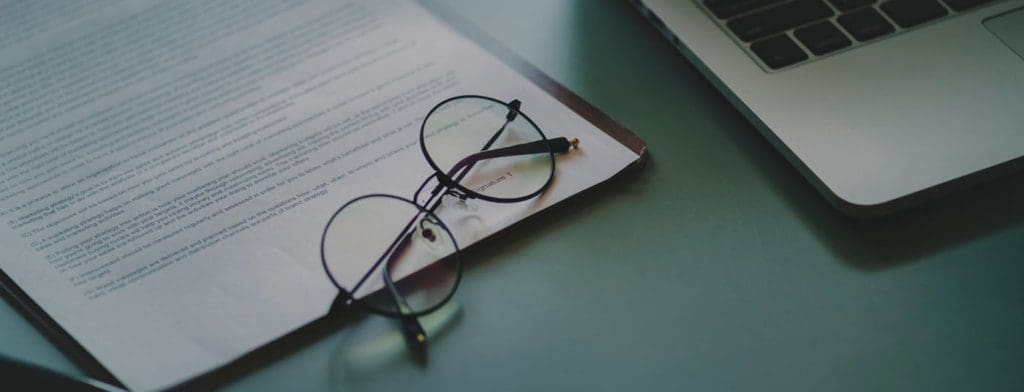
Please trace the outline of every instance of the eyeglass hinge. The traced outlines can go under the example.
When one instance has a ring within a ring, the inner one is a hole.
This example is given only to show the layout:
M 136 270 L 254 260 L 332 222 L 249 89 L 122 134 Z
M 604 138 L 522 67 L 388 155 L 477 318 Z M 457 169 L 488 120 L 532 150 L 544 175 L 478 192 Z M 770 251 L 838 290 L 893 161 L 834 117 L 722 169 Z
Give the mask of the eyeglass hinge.
M 508 105 L 510 109 L 506 117 L 507 121 L 511 122 L 515 120 L 520 110 L 521 106 L 521 101 L 517 99 L 513 99 Z

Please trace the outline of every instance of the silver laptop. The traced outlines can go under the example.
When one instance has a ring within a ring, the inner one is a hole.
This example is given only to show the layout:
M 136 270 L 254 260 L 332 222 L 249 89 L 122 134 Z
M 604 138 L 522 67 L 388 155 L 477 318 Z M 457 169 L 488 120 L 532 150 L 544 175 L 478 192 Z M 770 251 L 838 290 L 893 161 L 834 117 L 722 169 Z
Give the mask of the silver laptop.
M 854 216 L 874 216 L 894 211 L 978 182 L 1024 167 L 1024 0 L 632 0 L 635 4 L 722 92 L 836 207 Z

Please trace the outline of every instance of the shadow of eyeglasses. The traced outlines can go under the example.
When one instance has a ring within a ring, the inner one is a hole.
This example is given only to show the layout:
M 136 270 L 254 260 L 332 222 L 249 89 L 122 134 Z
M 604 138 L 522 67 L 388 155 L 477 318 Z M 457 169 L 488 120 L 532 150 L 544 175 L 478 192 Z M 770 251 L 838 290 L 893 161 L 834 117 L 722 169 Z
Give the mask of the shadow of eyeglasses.
M 362 386 L 378 381 L 383 377 L 394 377 L 399 367 L 409 367 L 422 368 L 426 366 L 426 358 L 418 357 L 408 350 L 402 332 L 396 328 L 392 319 L 379 317 L 367 317 L 345 329 L 339 338 L 328 362 L 329 385 L 336 390 L 360 390 Z M 453 299 L 434 312 L 420 317 L 420 323 L 433 342 L 441 341 L 462 318 L 462 304 Z

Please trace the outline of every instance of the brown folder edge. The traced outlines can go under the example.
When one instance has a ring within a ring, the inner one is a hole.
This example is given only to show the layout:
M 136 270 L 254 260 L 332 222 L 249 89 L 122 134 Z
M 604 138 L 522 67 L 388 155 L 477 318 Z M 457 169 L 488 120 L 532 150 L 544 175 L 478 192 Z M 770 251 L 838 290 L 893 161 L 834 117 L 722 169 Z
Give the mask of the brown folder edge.
M 428 10 L 534 83 L 585 119 L 638 155 L 638 159 L 625 169 L 603 183 L 608 183 L 644 166 L 649 156 L 646 143 L 636 135 L 607 115 L 526 61 L 456 13 L 446 7 L 429 0 L 416 0 Z M 38 329 L 78 367 L 91 377 L 117 386 L 124 387 L 87 349 L 78 342 L 33 300 L 4 272 L 0 269 L 0 287 L 6 300 Z M 231 377 L 231 374 L 242 374 L 237 366 L 247 364 L 259 366 L 268 362 L 257 357 L 260 353 L 271 350 L 271 346 L 286 353 L 294 350 L 282 349 L 281 344 L 313 342 L 339 327 L 339 321 L 326 316 L 277 339 L 223 366 L 180 384 L 174 388 L 207 388 L 225 383 L 220 376 Z M 492 239 L 565 203 L 562 201 L 533 216 L 524 219 L 466 248 L 464 252 L 478 249 L 477 245 Z M 353 317 L 345 317 L 340 321 L 341 325 Z M 300 335 L 314 334 L 303 339 Z

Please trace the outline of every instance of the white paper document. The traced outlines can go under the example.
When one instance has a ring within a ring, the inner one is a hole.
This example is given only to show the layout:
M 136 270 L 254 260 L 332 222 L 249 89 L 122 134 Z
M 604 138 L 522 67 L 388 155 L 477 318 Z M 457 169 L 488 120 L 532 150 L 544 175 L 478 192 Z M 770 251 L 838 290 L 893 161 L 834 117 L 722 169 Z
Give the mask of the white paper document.
M 171 386 L 220 366 L 326 314 L 338 292 L 322 270 L 319 251 L 320 236 L 331 214 L 352 197 L 370 193 L 389 193 L 409 197 L 431 172 L 418 146 L 419 127 L 428 110 L 443 99 L 465 93 L 522 100 L 522 109 L 551 137 L 579 137 L 581 149 L 558 157 L 554 185 L 538 199 L 509 205 L 481 202 L 474 230 L 454 230 L 463 247 L 616 174 L 639 157 L 412 1 L 225 0 L 227 1 L 13 1 L 0 14 L 0 268 L 101 363 L 130 388 L 147 390 Z

